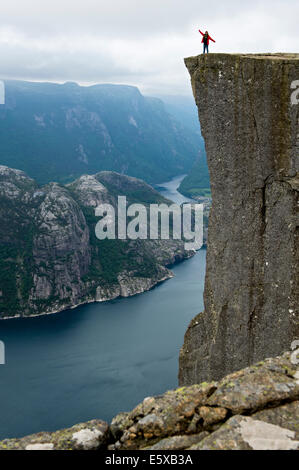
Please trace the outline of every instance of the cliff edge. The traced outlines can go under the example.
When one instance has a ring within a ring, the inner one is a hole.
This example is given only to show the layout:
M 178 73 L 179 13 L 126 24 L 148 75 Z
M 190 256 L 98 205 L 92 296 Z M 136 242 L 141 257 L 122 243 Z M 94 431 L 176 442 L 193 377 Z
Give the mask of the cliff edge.
M 243 370 L 231 374 L 219 382 L 204 383 L 176 389 L 156 397 L 147 397 L 131 411 L 121 413 L 114 417 L 110 425 L 98 419 L 76 425 L 71 428 L 53 432 L 42 432 L 19 439 L 6 439 L 0 442 L 0 451 L 6 450 L 111 450 L 115 451 L 150 450 L 158 451 L 163 450 L 284 450 L 299 449 L 299 383 L 298 350 L 280 357 L 268 359 Z
M 217 380 L 227 374 L 270 356 L 275 356 L 290 348 L 292 341 L 299 338 L 299 320 L 298 309 L 299 291 L 298 202 L 299 174 L 299 54 L 257 54 L 253 55 L 227 54 L 210 54 L 184 59 L 191 76 L 192 87 L 198 110 L 202 133 L 205 141 L 211 181 L 212 207 L 210 215 L 206 281 L 204 298 L 205 310 L 192 321 L 186 333 L 180 356 L 179 380 L 181 385 L 197 384 L 203 380 Z

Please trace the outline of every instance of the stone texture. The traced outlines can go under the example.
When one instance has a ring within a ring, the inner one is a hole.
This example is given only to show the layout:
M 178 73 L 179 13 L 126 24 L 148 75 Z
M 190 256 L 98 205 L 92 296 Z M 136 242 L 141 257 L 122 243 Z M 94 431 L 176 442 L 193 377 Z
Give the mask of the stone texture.
M 283 428 L 286 428 L 290 430 L 295 432 L 295 437 L 299 442 L 299 401 L 294 401 L 284 405 L 273 408 L 262 410 L 256 413 L 251 416 L 255 419 L 264 421 L 270 424 L 275 424 Z
M 238 414 L 255 411 L 270 406 L 274 406 L 286 400 L 297 400 L 299 397 L 299 382 L 296 377 L 296 366 L 290 363 L 289 356 L 271 359 L 268 359 L 245 369 L 231 374 L 219 382 L 216 390 L 207 402 L 209 406 L 220 406 L 229 410 L 234 414 Z
M 32 255 L 34 262 L 33 281 L 27 305 L 24 304 L 24 311 L 31 310 L 31 314 L 41 313 L 39 308 L 43 308 L 47 312 L 58 310 L 61 303 L 71 306 L 79 304 L 87 294 L 87 289 L 82 279 L 88 272 L 91 260 L 91 250 L 89 240 L 90 232 L 81 208 L 66 189 L 55 183 L 51 183 L 43 188 L 43 195 L 37 203 L 33 213 L 34 223 L 34 232 L 32 244 Z
M 205 56 L 191 57 L 185 60 L 190 75 L 205 144 L 211 180 L 212 206 L 209 222 L 209 237 L 207 255 L 207 268 L 204 298 L 206 310 L 192 321 L 186 333 L 180 356 L 179 382 L 182 386 L 206 380 L 217 380 L 229 373 L 247 366 L 268 357 L 277 355 L 290 348 L 291 342 L 299 337 L 299 258 L 298 231 L 299 105 L 291 103 L 292 82 L 299 79 L 299 54 L 251 55 L 210 54 Z
M 236 416 L 231 418 L 219 429 L 198 443 L 190 447 L 190 450 L 299 450 L 299 441 L 296 440 L 294 432 L 276 425 L 266 423 L 262 421 L 256 420 L 250 417 Z
M 122 413 L 113 419 L 111 425 L 111 431 L 115 439 L 119 439 L 119 446 L 123 449 L 135 449 L 155 443 L 165 437 L 184 433 L 189 434 L 195 434 L 198 428 L 194 422 L 198 417 L 197 422 L 199 422 L 200 418 L 195 411 L 200 404 L 206 402 L 208 397 L 215 389 L 215 385 L 205 383 L 200 385 L 196 385 L 186 388 L 184 387 L 167 393 L 161 396 L 155 397 L 148 397 L 130 413 Z
M 0 442 L 0 450 L 100 450 L 106 448 L 110 435 L 108 423 L 98 420 L 93 420 L 86 423 L 76 425 L 68 429 L 50 433 L 43 432 L 25 437 L 22 439 L 15 439 L 5 440 Z
M 197 444 L 209 434 L 207 432 L 203 432 L 198 434 L 188 436 L 176 436 L 163 439 L 156 444 L 151 447 L 147 447 L 141 450 L 183 450 L 188 448 L 193 445 Z
M 110 446 L 111 450 L 141 449 L 145 448 L 155 449 L 188 448 L 194 446 L 212 447 L 212 436 L 220 434 L 219 448 L 249 448 L 249 444 L 240 435 L 240 428 L 238 420 L 230 421 L 231 415 L 252 415 L 252 420 L 273 425 L 280 429 L 287 429 L 288 433 L 282 432 L 282 441 L 289 440 L 288 436 L 293 436 L 297 440 L 298 426 L 299 373 L 297 366 L 291 363 L 289 352 L 280 357 L 271 358 L 229 375 L 219 382 L 203 383 L 199 385 L 186 386 L 157 397 L 148 397 L 130 413 L 121 413 L 112 420 L 111 427 L 111 432 L 116 442 Z M 268 445 L 275 446 L 270 441 L 254 445 Z M 281 446 L 294 445 L 287 442 L 277 444 Z M 183 439 L 191 436 L 193 439 Z

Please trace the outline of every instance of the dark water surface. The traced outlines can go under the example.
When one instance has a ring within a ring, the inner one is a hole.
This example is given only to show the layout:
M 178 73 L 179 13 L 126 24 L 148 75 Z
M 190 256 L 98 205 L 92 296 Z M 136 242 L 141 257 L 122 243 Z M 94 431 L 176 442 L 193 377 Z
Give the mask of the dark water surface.
M 120 411 L 128 411 L 147 396 L 159 394 L 177 386 L 178 357 L 185 331 L 191 319 L 202 310 L 206 252 L 203 248 L 193 258 L 175 266 L 172 270 L 176 276 L 148 292 L 134 297 L 98 304 L 91 304 L 57 314 L 35 318 L 0 321 L 0 338 L 6 344 L 6 366 L 0 366 L 0 438 L 18 437 L 43 430 L 51 431 L 95 418 L 100 418 L 108 421 Z

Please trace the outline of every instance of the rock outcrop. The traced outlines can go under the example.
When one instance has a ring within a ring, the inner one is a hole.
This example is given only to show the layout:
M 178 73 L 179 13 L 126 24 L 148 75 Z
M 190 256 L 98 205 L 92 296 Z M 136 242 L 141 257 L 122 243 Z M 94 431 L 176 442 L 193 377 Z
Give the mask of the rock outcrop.
M 229 373 L 270 356 L 277 355 L 290 348 L 292 341 L 299 338 L 299 244 L 298 196 L 299 182 L 299 102 L 298 98 L 299 54 L 247 55 L 210 54 L 205 56 L 192 57 L 184 60 L 190 73 L 194 96 L 197 104 L 202 133 L 205 140 L 211 182 L 212 204 L 209 222 L 209 235 L 207 257 L 207 268 L 204 297 L 205 310 L 192 321 L 188 329 L 180 356 L 179 382 L 184 386 L 204 380 L 218 379 Z
M 0 319 L 21 316 L 30 316 L 56 312 L 88 302 L 112 300 L 120 296 L 128 297 L 148 290 L 157 284 L 173 276 L 168 266 L 191 256 L 196 252 L 184 250 L 184 242 L 180 240 L 98 240 L 95 235 L 95 227 L 99 219 L 95 214 L 95 207 L 103 203 L 111 204 L 117 210 L 118 195 L 126 195 L 129 203 L 161 203 L 172 204 L 150 186 L 140 180 L 111 172 L 102 172 L 95 175 L 84 175 L 66 187 L 53 182 L 40 187 L 22 171 L 0 165 Z
M 11 439 L 0 442 L 0 450 L 58 450 L 62 449 L 75 450 L 176 450 L 186 449 L 195 450 L 234 449 L 257 450 L 262 449 L 275 450 L 279 449 L 284 450 L 299 449 L 299 368 L 294 362 L 298 362 L 298 354 L 293 352 L 291 356 L 287 353 L 280 357 L 266 360 L 255 365 L 234 373 L 217 382 L 204 383 L 180 388 L 156 397 L 148 397 L 131 412 L 121 413 L 114 418 L 109 426 L 101 421 L 95 420 L 66 430 L 53 433 L 41 433 L 20 439 Z
M 39 83 L 9 80 L 1 81 L 1 86 L 5 86 L 5 104 L 0 105 L 0 150 L 1 164 L 21 169 L 41 184 L 56 181 L 60 183 L 70 182 L 85 173 L 94 174 L 103 170 L 110 170 L 141 178 L 150 183 L 164 182 L 177 175 L 189 172 L 203 144 L 199 132 L 181 122 L 182 118 L 177 120 L 173 108 L 159 99 L 142 95 L 138 88 L 132 86 L 101 84 L 90 86 L 80 86 L 75 83 Z
M 108 424 L 99 420 L 92 420 L 92 421 L 76 425 L 71 428 L 55 432 L 43 432 L 20 439 L 13 439 L 5 440 L 0 443 L 0 450 L 48 450 L 100 450 L 105 449 L 110 438 L 110 433 Z

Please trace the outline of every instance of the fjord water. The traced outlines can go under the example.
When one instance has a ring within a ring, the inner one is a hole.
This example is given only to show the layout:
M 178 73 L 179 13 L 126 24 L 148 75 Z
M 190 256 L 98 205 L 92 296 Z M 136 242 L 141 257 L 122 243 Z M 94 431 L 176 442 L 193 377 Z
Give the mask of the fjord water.
M 178 360 L 179 350 L 183 342 L 184 333 L 190 320 L 203 309 L 203 292 L 205 269 L 205 250 L 201 249 L 193 258 L 173 267 L 175 277 L 140 295 L 104 303 L 96 303 L 83 306 L 57 314 L 34 318 L 9 320 L 0 322 L 0 339 L 6 343 L 6 366 L 0 366 L 0 439 L 20 436 L 41 431 L 51 431 L 95 418 L 109 420 L 119 412 L 130 410 L 147 396 L 157 395 L 177 386 Z M 164 188 L 163 195 L 174 200 L 177 178 L 168 188 Z
M 187 197 L 186 197 L 178 192 L 177 190 L 180 185 L 180 184 L 186 175 L 180 175 L 167 182 L 157 185 L 156 188 L 163 196 L 171 200 L 176 204 L 181 204 L 185 202 L 197 202 Z

